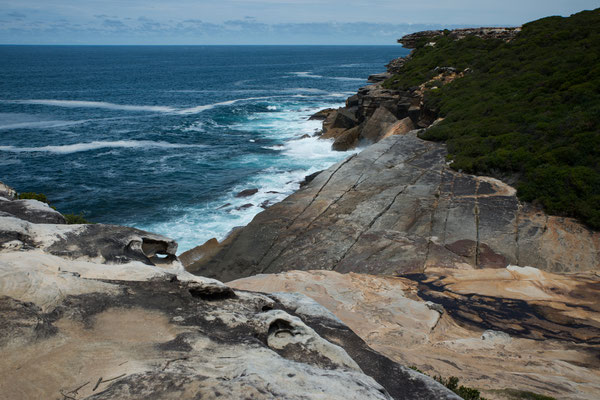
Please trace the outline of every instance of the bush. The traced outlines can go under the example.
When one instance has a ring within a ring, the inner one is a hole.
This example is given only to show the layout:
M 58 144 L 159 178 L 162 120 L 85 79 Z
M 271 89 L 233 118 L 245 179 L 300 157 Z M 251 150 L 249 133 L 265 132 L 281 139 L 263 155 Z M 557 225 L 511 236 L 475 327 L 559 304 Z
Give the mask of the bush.
M 91 224 L 92 222 L 86 220 L 84 217 L 83 213 L 79 213 L 81 214 L 63 214 L 63 215 L 66 220 L 67 224 Z
M 516 38 L 509 42 L 469 37 L 455 41 L 445 35 L 429 40 L 437 44 L 432 47 L 421 42 L 399 73 L 383 83 L 387 88 L 404 89 L 424 83 L 435 75 L 433 69 L 438 66 L 451 66 L 461 70 L 470 68 L 471 72 L 465 76 L 426 94 L 425 105 L 444 117 L 444 121 L 430 128 L 421 136 L 426 140 L 446 141 L 453 168 L 467 172 L 501 177 L 512 176 L 517 183 L 519 198 L 543 205 L 549 213 L 578 218 L 592 228 L 600 230 L 600 60 L 600 9 L 578 13 L 567 18 L 550 17 L 526 24 Z
M 39 201 L 44 203 L 49 204 L 49 202 L 47 198 L 44 194 L 31 192 L 27 192 L 25 193 L 21 193 L 18 195 L 18 199 L 31 199 Z

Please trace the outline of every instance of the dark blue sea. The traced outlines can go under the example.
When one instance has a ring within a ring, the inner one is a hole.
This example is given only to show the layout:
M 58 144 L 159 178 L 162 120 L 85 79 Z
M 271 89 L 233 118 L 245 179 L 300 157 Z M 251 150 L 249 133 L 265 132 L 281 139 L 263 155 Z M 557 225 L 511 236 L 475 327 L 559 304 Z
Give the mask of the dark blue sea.
M 177 239 L 181 252 L 214 237 L 221 239 L 234 227 L 247 224 L 262 209 L 260 205 L 279 201 L 297 189 L 304 176 L 327 167 L 349 155 L 329 150 L 332 143 L 312 137 L 301 139 L 304 134 L 313 135 L 320 127 L 320 121 L 309 121 L 308 117 L 320 109 L 341 106 L 347 97 L 364 85 L 369 74 L 383 72 L 387 62 L 406 53 L 400 46 L 193 46 L 141 47 L 49 46 L 0 46 L 0 180 L 22 192 L 41 192 L 62 213 L 83 213 L 90 221 L 127 225 L 159 233 Z M 258 188 L 259 192 L 247 198 L 236 198 L 235 194 L 247 188 Z

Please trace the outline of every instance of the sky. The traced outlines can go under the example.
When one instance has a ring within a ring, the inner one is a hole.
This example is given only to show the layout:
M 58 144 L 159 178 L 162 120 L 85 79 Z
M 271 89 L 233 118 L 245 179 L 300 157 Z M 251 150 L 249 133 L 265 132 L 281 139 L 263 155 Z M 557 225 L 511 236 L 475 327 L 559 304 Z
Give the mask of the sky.
M 247 44 L 394 44 L 398 38 L 405 34 L 421 30 L 481 26 L 515 26 L 550 15 L 566 16 L 585 9 L 593 9 L 600 6 L 599 0 L 409 0 L 176 0 L 0 0 L 0 44 Z

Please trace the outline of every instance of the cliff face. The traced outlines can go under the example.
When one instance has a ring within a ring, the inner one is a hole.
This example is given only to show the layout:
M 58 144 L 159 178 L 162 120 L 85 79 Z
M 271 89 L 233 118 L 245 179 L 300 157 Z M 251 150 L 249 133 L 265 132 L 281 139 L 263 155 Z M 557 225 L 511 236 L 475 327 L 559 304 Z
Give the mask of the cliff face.
M 0 394 L 7 399 L 132 399 L 150 398 L 171 399 L 223 398 L 288 399 L 326 398 L 331 399 L 459 399 L 454 394 L 433 380 L 404 367 L 372 350 L 334 315 L 309 298 L 299 295 L 269 295 L 232 289 L 218 281 L 188 274 L 175 256 L 176 243 L 165 237 L 126 227 L 103 225 L 68 225 L 56 222 L 57 212 L 39 202 L 14 200 L 14 192 L 0 183 Z
M 413 133 L 387 138 L 321 173 L 309 184 L 282 202 L 271 207 L 255 217 L 252 222 L 227 241 L 212 259 L 204 258 L 187 266 L 189 271 L 227 281 L 260 273 L 277 273 L 282 271 L 322 269 L 335 271 L 391 275 L 419 273 L 432 266 L 455 266 L 461 268 L 504 268 L 509 264 L 535 267 L 554 272 L 598 271 L 600 264 L 600 234 L 590 231 L 573 220 L 548 216 L 529 205 L 520 203 L 513 188 L 494 179 L 463 174 L 452 170 L 445 163 L 445 145 L 421 140 Z

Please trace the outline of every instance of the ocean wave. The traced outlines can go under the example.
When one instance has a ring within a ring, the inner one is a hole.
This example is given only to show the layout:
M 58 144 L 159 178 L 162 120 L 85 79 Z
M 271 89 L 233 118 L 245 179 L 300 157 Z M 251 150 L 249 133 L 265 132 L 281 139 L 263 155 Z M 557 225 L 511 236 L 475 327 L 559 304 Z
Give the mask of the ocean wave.
M 235 99 L 211 104 L 198 106 L 180 110 L 175 113 L 183 115 L 191 114 L 195 114 L 221 106 L 231 105 L 239 102 L 255 100 L 260 100 L 269 99 L 275 97 L 283 97 L 281 96 L 266 96 L 262 97 L 256 97 Z
M 106 102 L 92 101 L 59 100 L 43 99 L 32 99 L 30 100 L 4 100 L 4 102 L 19 104 L 42 105 L 49 106 L 73 108 L 95 108 L 126 111 L 138 111 L 161 112 L 173 112 L 177 110 L 167 106 L 132 105 L 124 105 Z
M 46 152 L 58 154 L 67 154 L 94 150 L 108 148 L 173 148 L 200 147 L 205 147 L 202 145 L 178 144 L 158 141 L 159 142 L 142 140 L 138 141 L 126 140 L 122 140 L 118 141 L 97 141 L 85 143 L 78 143 L 67 145 L 46 146 L 38 147 L 26 147 L 4 146 L 0 146 L 0 151 L 20 153 L 23 152 Z
M 15 123 L 3 125 L 0 125 L 0 130 L 27 129 L 45 129 L 65 127 L 70 126 L 82 124 L 92 121 L 92 120 L 66 121 L 56 120 L 51 121 L 34 121 Z

